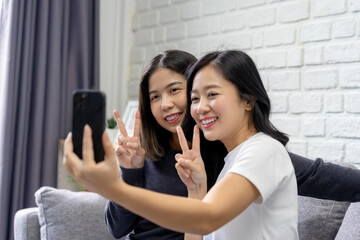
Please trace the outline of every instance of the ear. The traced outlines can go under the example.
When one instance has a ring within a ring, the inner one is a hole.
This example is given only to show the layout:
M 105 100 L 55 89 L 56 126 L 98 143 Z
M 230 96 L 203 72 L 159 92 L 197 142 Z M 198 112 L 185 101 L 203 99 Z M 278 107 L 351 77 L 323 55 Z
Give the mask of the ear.
M 251 100 L 247 100 L 247 103 L 245 109 L 249 111 L 251 111 L 254 106 L 257 99 L 255 98 L 257 97 L 251 96 L 250 95 Z
M 251 102 L 248 101 L 245 107 L 246 112 L 247 111 L 251 111 L 254 105 L 254 104 L 255 103 Z

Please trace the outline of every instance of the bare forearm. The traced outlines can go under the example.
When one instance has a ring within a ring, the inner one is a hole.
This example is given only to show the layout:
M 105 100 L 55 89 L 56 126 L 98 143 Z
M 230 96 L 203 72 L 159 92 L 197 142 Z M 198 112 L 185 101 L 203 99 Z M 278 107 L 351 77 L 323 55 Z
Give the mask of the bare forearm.
M 184 240 L 203 240 L 203 236 L 201 235 L 186 233 L 185 232 Z
M 201 200 L 206 196 L 207 190 L 207 184 L 205 180 L 203 184 L 198 184 L 196 187 L 196 189 L 189 189 L 188 187 L 188 198 L 196 199 Z M 203 240 L 203 235 L 193 234 L 189 233 L 185 233 L 184 240 Z
M 112 183 L 110 187 L 106 189 L 98 189 L 98 192 L 110 200 L 115 202 L 138 215 L 143 217 L 163 227 L 177 231 L 202 235 L 209 234 L 222 226 L 240 214 L 253 202 L 260 196 L 259 191 L 245 178 L 237 174 L 229 173 L 215 186 L 211 189 L 202 201 L 198 200 L 158 193 L 145 189 L 131 186 L 122 181 L 120 178 L 110 179 Z M 239 191 L 233 191 L 234 188 L 239 189 Z
M 207 234 L 215 230 L 212 219 L 214 219 L 210 205 L 199 200 L 191 199 L 163 194 L 157 193 L 144 189 L 130 186 L 122 182 L 115 186 L 114 190 L 104 196 L 109 199 L 128 209 L 138 215 L 148 219 L 159 225 L 176 231 L 200 234 Z
M 196 199 L 201 200 L 204 198 L 207 192 L 206 183 L 202 186 L 198 186 L 196 190 L 189 190 L 188 188 L 188 198 Z M 203 240 L 203 235 L 193 234 L 189 233 L 185 233 L 184 240 Z

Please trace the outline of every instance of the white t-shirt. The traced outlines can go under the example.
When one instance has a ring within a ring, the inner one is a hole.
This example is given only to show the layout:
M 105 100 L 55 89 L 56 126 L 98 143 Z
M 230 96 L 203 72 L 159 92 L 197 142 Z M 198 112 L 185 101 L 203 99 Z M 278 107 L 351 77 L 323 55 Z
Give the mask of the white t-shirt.
M 239 174 L 246 178 L 256 186 L 260 193 L 259 198 L 254 202 L 243 212 L 225 225 L 214 232 L 204 237 L 205 240 L 236 240 L 240 239 L 251 240 L 289 240 L 298 239 L 298 235 L 297 228 L 298 224 L 297 207 L 297 185 L 293 166 L 289 156 L 284 146 L 279 142 L 263 133 L 258 133 L 232 150 L 225 158 L 225 164 L 217 180 L 218 183 L 228 172 Z

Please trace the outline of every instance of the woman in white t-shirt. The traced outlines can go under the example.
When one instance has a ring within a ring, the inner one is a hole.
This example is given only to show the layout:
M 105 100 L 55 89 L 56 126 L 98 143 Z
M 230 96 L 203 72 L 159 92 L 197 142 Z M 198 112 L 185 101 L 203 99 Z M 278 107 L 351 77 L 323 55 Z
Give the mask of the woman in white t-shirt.
M 202 152 L 215 152 L 217 147 L 206 148 L 208 142 L 200 139 L 199 127 L 207 140 L 220 144 L 224 145 L 229 153 L 225 159 L 225 164 L 216 183 L 202 200 L 190 199 L 172 196 L 130 186 L 120 179 L 112 146 L 106 134 L 102 137 L 106 154 L 104 161 L 96 164 L 93 157 L 90 127 L 85 127 L 83 149 L 84 162 L 73 153 L 71 135 L 67 137 L 65 144 L 65 165 L 68 170 L 78 181 L 89 189 L 100 194 L 133 212 L 157 224 L 176 231 L 193 233 L 204 235 L 206 239 L 298 239 L 297 226 L 297 190 L 294 169 L 284 146 L 288 140 L 287 136 L 277 130 L 269 121 L 270 109 L 270 101 L 254 63 L 248 55 L 240 51 L 229 50 L 209 53 L 203 57 L 192 67 L 188 76 L 188 98 L 189 104 L 185 126 L 195 124 L 191 150 L 180 127 L 177 128 L 182 154 L 177 155 L 178 169 L 183 170 L 183 176 L 193 177 L 186 167 L 188 162 L 201 162 L 200 145 Z

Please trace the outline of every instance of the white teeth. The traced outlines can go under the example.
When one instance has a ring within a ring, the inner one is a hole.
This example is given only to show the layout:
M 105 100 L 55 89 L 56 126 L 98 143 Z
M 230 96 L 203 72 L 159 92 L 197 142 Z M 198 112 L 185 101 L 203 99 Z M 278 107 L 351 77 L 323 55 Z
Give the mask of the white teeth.
M 216 121 L 217 118 L 215 117 L 213 118 L 201 121 L 203 125 L 207 125 L 215 121 Z
M 178 114 L 172 115 L 166 118 L 164 118 L 168 121 L 170 121 L 176 118 L 181 115 L 180 113 Z

